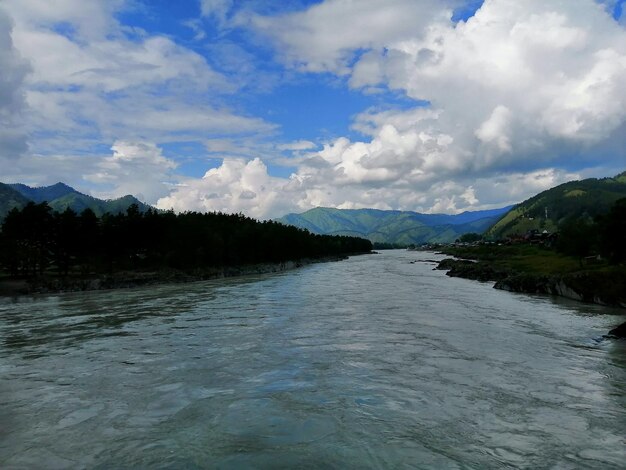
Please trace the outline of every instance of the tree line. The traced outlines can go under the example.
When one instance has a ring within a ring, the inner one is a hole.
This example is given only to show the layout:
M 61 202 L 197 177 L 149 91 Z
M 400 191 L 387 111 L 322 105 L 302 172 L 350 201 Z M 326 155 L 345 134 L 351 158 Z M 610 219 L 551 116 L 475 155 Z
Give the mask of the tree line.
M 370 241 L 354 237 L 317 235 L 302 229 L 272 221 L 258 221 L 240 214 L 186 212 L 179 214 L 151 209 L 142 213 L 136 205 L 130 206 L 125 213 L 113 214 L 107 213 L 99 218 L 88 208 L 79 214 L 69 208 L 61 212 L 53 211 L 47 203 L 30 203 L 21 209 L 12 209 L 2 223 L 0 235 L 0 265 L 12 276 L 34 276 L 53 271 L 60 275 L 111 272 L 123 270 L 172 268 L 184 270 L 212 267 L 222 267 L 261 263 L 274 263 L 307 258 L 317 258 L 367 252 L 373 248 Z
M 626 262 L 626 198 L 621 198 L 614 202 L 605 213 L 592 217 L 587 213 L 571 215 L 562 219 L 558 225 L 557 241 L 551 247 L 557 251 L 566 255 L 577 257 L 581 260 L 586 257 L 599 255 L 613 265 Z M 476 233 L 466 233 L 457 239 L 456 243 L 470 243 L 485 240 L 483 235 Z
M 621 263 L 626 261 L 626 197 L 616 201 L 607 213 L 592 218 L 587 215 L 567 218 L 559 225 L 559 237 L 555 248 L 562 253 L 581 258 L 594 255 L 600 255 L 613 264 Z

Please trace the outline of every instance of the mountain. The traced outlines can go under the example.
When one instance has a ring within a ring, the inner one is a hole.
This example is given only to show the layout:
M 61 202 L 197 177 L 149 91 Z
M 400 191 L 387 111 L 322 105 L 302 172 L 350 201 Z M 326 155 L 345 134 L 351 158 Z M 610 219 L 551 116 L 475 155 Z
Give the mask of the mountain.
M 436 214 L 425 214 L 407 211 L 390 211 L 371 209 L 349 209 L 315 208 L 301 214 L 289 214 L 276 221 L 306 229 L 314 233 L 337 235 L 349 235 L 367 238 L 375 243 L 384 243 L 404 245 L 438 242 L 444 243 L 453 241 L 464 233 L 475 232 L 482 233 L 509 211 L 512 206 L 492 210 L 467 212 L 456 215 Z
M 89 208 L 99 217 L 108 212 L 114 214 L 124 212 L 133 204 L 138 205 L 140 211 L 145 212 L 151 207 L 143 203 L 131 195 L 124 196 L 120 198 L 108 200 L 99 199 L 77 192 L 73 192 L 48 202 L 48 203 L 55 211 L 62 212 L 68 207 L 79 213 L 88 208 Z
M 0 183 L 0 219 L 4 218 L 5 215 L 13 208 L 21 208 L 25 206 L 29 201 L 29 199 L 25 197 L 19 192 L 14 189 L 9 185 Z
M 626 197 L 626 171 L 614 177 L 598 179 L 593 178 L 565 183 L 540 193 L 518 205 L 486 232 L 488 236 L 499 238 L 515 234 L 523 234 L 533 229 L 555 231 L 561 222 L 570 217 L 583 217 L 591 219 L 599 215 L 607 213 L 616 200 Z
M 131 195 L 111 200 L 103 200 L 86 195 L 63 183 L 59 183 L 45 187 L 32 187 L 22 184 L 6 184 L 0 183 L 0 219 L 3 219 L 7 212 L 15 207 L 20 208 L 24 206 L 30 201 L 37 203 L 46 201 L 53 210 L 61 212 L 69 208 L 79 213 L 88 208 L 92 210 L 99 217 L 108 212 L 114 214 L 124 212 L 133 204 L 138 205 L 141 212 L 147 210 L 151 207 L 143 203 Z
M 72 193 L 79 194 L 77 191 L 63 183 L 59 182 L 51 186 L 43 187 L 30 187 L 21 183 L 11 184 L 8 185 L 28 199 L 34 202 L 39 203 L 46 201 L 52 201 Z

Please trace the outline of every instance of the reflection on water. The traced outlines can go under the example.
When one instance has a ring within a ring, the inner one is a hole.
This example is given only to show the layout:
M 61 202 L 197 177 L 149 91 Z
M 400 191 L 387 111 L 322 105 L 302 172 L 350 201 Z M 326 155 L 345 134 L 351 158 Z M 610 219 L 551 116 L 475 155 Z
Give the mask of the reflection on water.
M 542 297 L 532 297 L 493 290 L 490 285 L 446 277 L 429 262 L 413 262 L 424 254 L 394 251 L 382 255 L 351 258 L 345 262 L 316 265 L 278 275 L 142 289 L 46 296 L 0 303 L 0 468 L 134 467 L 185 468 L 503 468 L 622 468 L 626 457 L 626 347 L 624 342 L 605 340 L 601 335 L 620 322 L 617 311 Z

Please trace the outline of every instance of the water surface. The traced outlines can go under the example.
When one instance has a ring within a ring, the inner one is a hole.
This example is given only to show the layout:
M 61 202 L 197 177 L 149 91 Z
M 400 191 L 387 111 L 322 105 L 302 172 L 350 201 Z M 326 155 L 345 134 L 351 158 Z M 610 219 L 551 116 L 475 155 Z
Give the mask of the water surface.
M 282 274 L 151 288 L 55 295 L 0 301 L 0 468 L 15 468 L 624 468 L 626 457 L 626 347 L 624 342 L 601 339 L 603 334 L 623 320 L 618 311 L 543 297 L 534 297 L 493 290 L 489 284 L 447 277 L 422 258 L 437 259 L 435 254 L 396 251 L 315 265 Z

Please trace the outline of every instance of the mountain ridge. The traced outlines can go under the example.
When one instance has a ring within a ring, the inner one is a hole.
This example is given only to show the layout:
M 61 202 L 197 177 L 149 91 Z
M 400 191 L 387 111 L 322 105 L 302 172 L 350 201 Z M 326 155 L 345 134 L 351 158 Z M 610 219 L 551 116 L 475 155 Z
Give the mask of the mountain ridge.
M 564 221 L 571 218 L 581 218 L 589 220 L 608 212 L 613 204 L 619 199 L 626 198 L 626 171 L 613 177 L 603 178 L 590 178 L 567 182 L 541 192 L 515 206 L 510 212 L 503 217 L 488 230 L 484 235 L 494 238 L 502 238 L 513 235 L 522 235 L 532 230 L 555 232 Z
M 453 241 L 464 233 L 473 232 L 483 232 L 514 206 L 508 206 L 502 208 L 480 211 L 466 211 L 458 215 L 438 214 L 425 214 L 411 211 L 368 209 L 341 209 L 322 207 L 314 208 L 300 214 L 291 213 L 277 219 L 278 222 L 303 228 L 315 233 L 333 235 L 348 235 L 364 237 L 375 243 L 406 245 L 437 242 L 442 243 Z
M 79 213 L 86 209 L 90 209 L 99 217 L 108 212 L 114 214 L 126 211 L 132 204 L 136 204 L 141 212 L 145 212 L 151 207 L 131 195 L 126 195 L 119 198 L 105 200 L 84 194 L 64 183 L 59 182 L 49 186 L 33 187 L 20 183 L 14 183 L 10 184 L 0 183 L 0 219 L 4 218 L 9 211 L 14 208 L 20 209 L 30 202 L 39 203 L 46 202 L 55 211 L 62 212 L 69 208 Z
M 0 182 L 0 220 L 4 218 L 4 217 L 11 209 L 16 208 L 20 209 L 26 205 L 30 200 L 24 196 L 19 192 L 14 189 L 9 185 Z
M 8 186 L 21 194 L 25 197 L 34 202 L 39 203 L 46 201 L 52 201 L 68 194 L 75 193 L 80 194 L 79 192 L 67 185 L 61 182 L 49 186 L 35 187 L 31 187 L 21 183 L 8 184 Z

